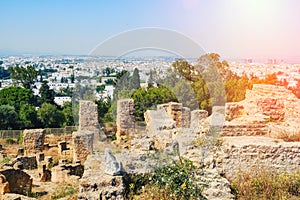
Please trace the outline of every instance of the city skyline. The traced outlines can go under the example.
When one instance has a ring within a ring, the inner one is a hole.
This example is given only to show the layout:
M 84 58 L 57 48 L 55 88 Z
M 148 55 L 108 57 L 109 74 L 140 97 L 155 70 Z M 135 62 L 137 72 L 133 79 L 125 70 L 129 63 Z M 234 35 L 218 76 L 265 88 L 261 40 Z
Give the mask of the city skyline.
M 300 13 L 296 11 L 300 7 L 300 3 L 296 0 L 269 0 L 261 1 L 239 0 L 222 1 L 218 0 L 208 1 L 196 0 L 178 1 L 111 1 L 107 2 L 90 0 L 82 2 L 64 1 L 47 1 L 39 2 L 30 0 L 26 1 L 16 1 L 0 1 L 1 10 L 0 17 L 1 28 L 0 37 L 0 54 L 21 54 L 25 53 L 42 54 L 59 54 L 86 55 L 100 43 L 113 36 L 126 31 L 146 27 L 152 27 L 173 30 L 191 38 L 207 52 L 218 52 L 222 57 L 231 59 L 244 58 L 264 59 L 271 58 L 278 58 L 288 60 L 300 60 L 300 42 L 297 38 L 300 33 L 300 25 L 297 21 L 300 17 Z

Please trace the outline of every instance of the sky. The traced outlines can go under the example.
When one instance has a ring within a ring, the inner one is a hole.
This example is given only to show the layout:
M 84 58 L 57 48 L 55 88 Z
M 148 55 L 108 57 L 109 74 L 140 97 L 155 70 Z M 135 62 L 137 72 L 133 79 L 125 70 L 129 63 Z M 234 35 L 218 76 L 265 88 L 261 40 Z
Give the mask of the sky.
M 35 0 L 1 0 L 0 5 L 0 54 L 34 53 L 41 54 L 63 54 L 86 55 L 99 44 L 115 35 L 135 29 L 146 27 L 153 27 L 175 31 L 186 36 L 203 48 L 207 52 L 217 52 L 224 58 L 267 58 L 300 59 L 300 0 L 142 0 L 111 0 L 107 1 L 101 0 L 45 0 L 41 1 Z

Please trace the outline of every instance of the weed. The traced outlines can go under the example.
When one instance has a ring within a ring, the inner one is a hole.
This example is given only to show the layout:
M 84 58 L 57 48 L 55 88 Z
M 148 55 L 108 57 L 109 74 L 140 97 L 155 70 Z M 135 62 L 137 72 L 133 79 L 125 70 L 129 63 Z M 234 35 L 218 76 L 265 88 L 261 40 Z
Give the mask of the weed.
M 9 157 L 4 157 L 1 161 L 2 164 L 5 164 L 10 162 L 11 158 Z

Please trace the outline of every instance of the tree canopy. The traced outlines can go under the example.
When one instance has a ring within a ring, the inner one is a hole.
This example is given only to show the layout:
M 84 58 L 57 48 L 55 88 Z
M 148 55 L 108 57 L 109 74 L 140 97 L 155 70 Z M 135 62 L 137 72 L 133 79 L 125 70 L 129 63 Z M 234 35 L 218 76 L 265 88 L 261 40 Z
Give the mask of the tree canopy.
M 36 81 L 38 72 L 35 70 L 34 66 L 29 66 L 25 67 L 19 66 L 14 66 L 16 67 L 11 67 L 9 68 L 10 76 L 13 81 L 18 84 L 21 83 L 23 87 L 28 89 L 32 89 L 33 85 Z

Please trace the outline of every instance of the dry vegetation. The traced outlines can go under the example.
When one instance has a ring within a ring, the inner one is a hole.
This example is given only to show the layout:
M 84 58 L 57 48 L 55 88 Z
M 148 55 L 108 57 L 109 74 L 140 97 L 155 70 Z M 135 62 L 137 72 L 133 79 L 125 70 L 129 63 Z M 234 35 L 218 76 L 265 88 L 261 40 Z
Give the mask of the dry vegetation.
M 280 139 L 281 139 L 285 141 L 286 142 L 300 142 L 300 132 L 298 129 L 295 133 L 291 134 L 284 131 L 275 138 Z
M 237 179 L 232 182 L 231 186 L 233 191 L 238 199 L 243 200 L 252 200 L 256 199 L 263 200 L 268 200 L 275 199 L 273 200 L 282 199 L 300 199 L 300 172 L 293 174 L 279 173 L 275 171 L 271 171 L 266 169 L 256 169 L 248 172 L 240 172 Z

